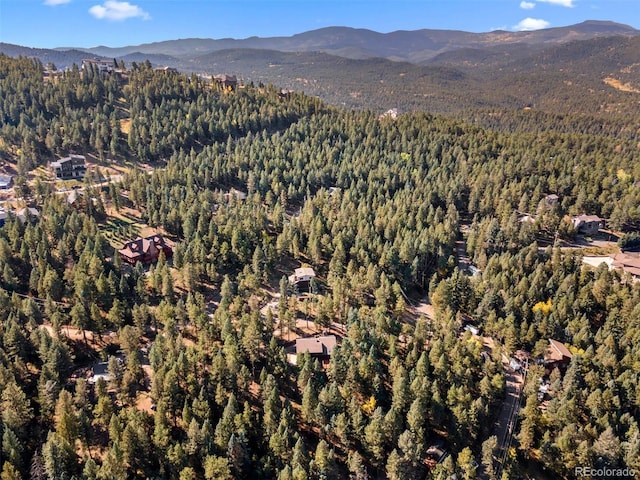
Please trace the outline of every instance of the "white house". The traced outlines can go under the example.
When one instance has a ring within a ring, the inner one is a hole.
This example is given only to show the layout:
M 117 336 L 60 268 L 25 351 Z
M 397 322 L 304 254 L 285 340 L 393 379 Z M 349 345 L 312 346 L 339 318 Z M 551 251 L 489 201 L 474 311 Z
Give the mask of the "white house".
M 314 279 L 316 275 L 312 267 L 302 267 L 295 270 L 293 275 L 289 276 L 290 283 L 295 284 L 302 282 L 310 282 L 313 277 Z

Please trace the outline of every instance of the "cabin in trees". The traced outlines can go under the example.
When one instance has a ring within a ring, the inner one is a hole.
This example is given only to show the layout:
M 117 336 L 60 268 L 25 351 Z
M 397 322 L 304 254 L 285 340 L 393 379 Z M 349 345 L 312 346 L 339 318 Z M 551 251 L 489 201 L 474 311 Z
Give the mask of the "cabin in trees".
M 106 382 L 110 381 L 110 377 L 108 369 L 108 362 L 101 362 L 94 365 L 91 371 L 91 374 L 88 379 L 88 383 L 96 385 L 100 379 L 104 380 Z
M 552 370 L 557 367 L 562 368 L 566 367 L 569 363 L 572 357 L 572 354 L 564 344 L 554 339 L 549 339 L 549 345 L 544 356 L 544 364 L 548 370 Z
M 595 215 L 580 215 L 572 218 L 572 223 L 577 233 L 581 233 L 587 235 L 595 235 L 600 229 L 604 227 L 604 220 L 599 217 Z
M 247 199 L 247 193 L 241 191 L 234 188 L 233 187 L 230 191 L 225 193 L 224 195 L 225 201 L 229 202 L 234 198 L 240 201 L 243 201 Z
M 308 352 L 312 358 L 318 358 L 323 364 L 329 361 L 334 349 L 337 345 L 337 339 L 335 335 L 322 336 L 296 339 L 295 349 L 296 357 L 305 353 Z
M 20 221 L 20 222 L 24 224 L 30 219 L 37 220 L 40 216 L 40 212 L 36 208 L 30 207 L 26 207 L 16 211 L 16 216 Z
M 114 60 L 105 60 L 94 58 L 92 59 L 86 59 L 82 60 L 82 70 L 85 71 L 89 70 L 93 68 L 100 73 L 110 73 L 115 69 L 116 65 Z
M 230 90 L 234 91 L 237 87 L 237 77 L 234 75 L 223 74 L 213 75 L 213 80 L 225 90 Z
M 177 74 L 178 72 L 177 68 L 166 66 L 163 67 L 159 67 L 155 68 L 156 73 L 157 72 L 169 74 Z
M 294 273 L 288 277 L 289 283 L 297 288 L 299 292 L 311 292 L 311 286 L 310 282 L 316 275 L 312 267 L 301 267 L 296 269 L 295 269 Z
M 73 155 L 73 154 L 54 162 L 51 162 L 51 167 L 55 174 L 56 178 L 64 180 L 69 179 L 79 179 L 83 178 L 86 172 L 86 159 L 84 155 Z
M 30 219 L 36 220 L 40 217 L 40 212 L 35 208 L 30 207 L 26 207 L 21 209 L 14 212 L 13 213 L 19 220 L 22 224 L 26 223 Z M 9 213 L 0 207 L 0 227 L 4 226 L 7 220 Z
M 145 238 L 140 238 L 126 243 L 123 248 L 118 251 L 123 261 L 133 265 L 139 262 L 144 263 L 149 263 L 157 260 L 162 251 L 168 259 L 172 254 L 172 249 L 165 241 L 162 235 L 156 234 Z

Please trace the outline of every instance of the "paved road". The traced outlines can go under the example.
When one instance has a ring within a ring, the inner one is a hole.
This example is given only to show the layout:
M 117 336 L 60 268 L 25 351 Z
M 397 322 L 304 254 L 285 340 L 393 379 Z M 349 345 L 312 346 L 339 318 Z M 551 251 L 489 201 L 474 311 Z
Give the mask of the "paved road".
M 495 454 L 496 462 L 496 470 L 497 478 L 500 478 L 501 473 L 512 439 L 515 434 L 516 425 L 520 408 L 520 400 L 526 377 L 526 369 L 521 373 L 515 373 L 506 363 L 505 370 L 506 391 L 501 410 L 497 421 L 494 425 L 493 434 L 498 438 L 498 448 Z

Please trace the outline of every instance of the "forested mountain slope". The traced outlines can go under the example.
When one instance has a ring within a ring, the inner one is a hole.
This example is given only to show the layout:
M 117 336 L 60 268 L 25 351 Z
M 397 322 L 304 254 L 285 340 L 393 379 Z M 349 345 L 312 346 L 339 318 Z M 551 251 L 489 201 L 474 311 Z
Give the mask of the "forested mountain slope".
M 638 141 L 590 132 L 505 132 L 425 113 L 383 119 L 368 111 L 353 112 L 328 107 L 317 99 L 271 87 L 222 90 L 195 77 L 157 72 L 142 63 L 123 77 L 71 70 L 55 81 L 44 82 L 39 62 L 0 56 L 0 152 L 6 162 L 17 162 L 17 203 L 37 206 L 41 216 L 22 222 L 10 214 L 0 232 L 0 398 L 3 479 L 246 478 L 284 479 L 361 478 L 475 478 L 474 459 L 491 479 L 503 467 L 509 479 L 541 465 L 554 477 L 572 478 L 574 465 L 640 468 L 638 349 L 640 285 L 618 271 L 581 269 L 579 253 L 539 247 L 538 241 L 573 235 L 567 214 L 597 213 L 618 227 L 638 219 L 640 167 Z M 513 454 L 499 465 L 491 430 L 506 390 L 502 357 L 522 348 L 541 358 L 550 337 L 566 344 L 574 356 L 564 371 L 531 367 Z M 89 200 L 75 207 L 45 178 L 32 179 L 33 168 L 67 152 L 85 153 L 103 168 L 116 163 L 129 165 L 124 177 L 106 188 L 97 188 L 91 173 L 82 186 Z M 131 216 L 174 241 L 173 257 L 145 267 L 123 265 L 114 238 Z M 340 344 L 324 362 L 301 353 L 295 366 L 287 362 L 288 337 L 305 331 L 305 319 L 314 331 L 332 331 Z M 469 226 L 467 253 L 482 272 L 472 278 L 456 267 L 455 252 L 462 219 Z M 301 263 L 315 268 L 318 279 L 305 297 L 285 277 Z M 88 386 L 84 369 L 106 360 L 108 379 Z M 426 293 L 436 311 L 433 320 L 419 316 L 410 304 Z M 428 459 L 427 447 L 439 442 L 451 454 L 438 466 Z M 462 322 L 474 322 L 491 340 L 493 348 L 483 347 L 483 339 L 461 331 Z M 552 384 L 543 406 L 537 395 L 541 376 Z M 516 211 L 539 212 L 536 223 L 519 222 Z M 560 196 L 557 206 L 546 209 L 543 198 L 551 192 Z M 81 333 L 74 340 L 65 325 L 74 326 Z M 247 194 L 246 200 L 230 194 L 232 187 Z
M 507 45 L 500 47 L 458 49 L 449 54 L 443 54 L 423 65 L 380 58 L 352 59 L 321 52 L 289 52 L 261 49 L 227 49 L 204 54 L 196 49 L 178 58 L 156 53 L 150 54 L 131 53 L 124 57 L 128 65 L 134 61 L 141 63 L 148 59 L 155 64 L 177 67 L 183 72 L 236 74 L 243 83 L 270 84 L 319 97 L 329 104 L 347 108 L 372 109 L 381 113 L 395 107 L 401 112 L 424 111 L 454 115 L 465 120 L 478 119 L 477 112 L 482 112 L 487 125 L 498 126 L 498 121 L 506 113 L 530 107 L 535 118 L 541 115 L 562 115 L 566 120 L 557 128 L 581 132 L 584 124 L 597 125 L 609 132 L 616 132 L 625 127 L 619 124 L 619 118 L 627 118 L 636 125 L 640 104 L 640 86 L 638 80 L 640 36 L 628 37 L 616 36 L 569 42 L 550 46 L 543 43 L 533 47 L 527 44 Z M 51 51 L 40 52 L 4 44 L 0 50 L 11 55 L 39 56 L 44 63 L 53 61 L 59 68 L 81 62 L 76 53 Z M 524 125 L 544 127 L 548 123 L 535 120 Z M 566 118 L 569 114 L 582 116 L 576 121 Z M 512 117 L 504 126 L 512 130 Z

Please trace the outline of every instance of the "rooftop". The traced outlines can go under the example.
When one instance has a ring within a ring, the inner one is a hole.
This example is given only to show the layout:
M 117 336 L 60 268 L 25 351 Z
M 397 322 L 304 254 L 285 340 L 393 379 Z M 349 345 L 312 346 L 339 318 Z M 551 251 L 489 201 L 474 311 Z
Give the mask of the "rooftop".
M 337 343 L 337 339 L 335 335 L 330 335 L 326 336 L 305 338 L 298 338 L 296 341 L 296 353 L 301 354 L 308 351 L 310 354 L 323 355 L 331 355 Z
M 558 341 L 553 339 L 549 339 L 549 346 L 545 355 L 545 360 L 551 362 L 555 362 L 562 361 L 567 359 L 571 359 L 573 355 L 571 353 L 564 344 Z
M 599 222 L 603 220 L 598 216 L 596 215 L 583 215 L 585 214 L 573 217 L 573 220 L 579 222 Z
M 640 257 L 630 255 L 623 253 L 613 255 L 613 259 L 612 268 L 620 268 L 629 273 L 635 276 L 640 276 Z
M 310 267 L 301 267 L 295 269 L 294 273 L 296 277 L 303 277 L 307 276 L 311 277 L 315 277 L 315 271 Z

